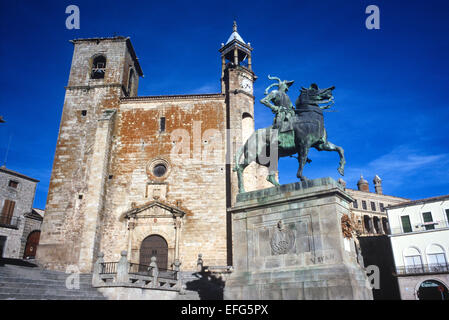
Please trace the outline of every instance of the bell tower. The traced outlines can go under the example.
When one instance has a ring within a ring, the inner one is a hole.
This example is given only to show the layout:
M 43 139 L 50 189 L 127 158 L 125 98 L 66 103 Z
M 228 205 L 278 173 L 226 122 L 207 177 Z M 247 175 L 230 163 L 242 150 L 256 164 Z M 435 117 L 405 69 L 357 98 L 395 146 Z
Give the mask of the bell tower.
M 102 225 L 103 210 L 112 140 L 114 134 L 116 113 L 119 109 L 121 97 L 132 97 L 137 95 L 139 77 L 144 76 L 129 38 L 117 36 L 109 38 L 93 38 L 72 40 L 74 47 L 72 62 L 65 97 L 46 206 L 46 213 L 43 223 L 36 259 L 46 268 L 64 270 L 67 265 L 78 265 L 80 272 L 91 272 L 93 263 L 99 249 L 99 236 Z
M 253 93 L 253 89 L 252 84 L 257 78 L 252 71 L 252 59 L 251 54 L 253 49 L 248 41 L 246 44 L 237 31 L 237 25 L 235 20 L 233 26 L 233 31 L 226 43 L 227 44 L 222 43 L 222 47 L 220 50 L 222 63 L 221 86 L 222 93 L 226 93 L 226 71 L 230 69 L 234 69 L 237 67 L 242 67 L 241 69 L 246 71 L 246 78 L 250 81 L 246 81 L 243 85 L 240 83 L 236 83 L 237 85 L 236 89 L 240 88 L 251 94 Z
M 235 203 L 236 196 L 238 192 L 238 186 L 236 173 L 232 171 L 235 161 L 234 157 L 237 151 L 245 142 L 254 131 L 254 104 L 255 98 L 253 92 L 253 84 L 257 78 L 252 69 L 252 53 L 253 49 L 250 44 L 245 42 L 238 32 L 236 22 L 234 21 L 232 33 L 225 44 L 223 42 L 220 50 L 221 56 L 222 71 L 221 76 L 221 91 L 226 95 L 226 110 L 227 118 L 226 128 L 228 129 L 227 144 L 227 206 L 230 207 Z M 244 179 L 249 191 L 256 189 L 257 181 L 255 163 L 247 168 L 244 175 Z

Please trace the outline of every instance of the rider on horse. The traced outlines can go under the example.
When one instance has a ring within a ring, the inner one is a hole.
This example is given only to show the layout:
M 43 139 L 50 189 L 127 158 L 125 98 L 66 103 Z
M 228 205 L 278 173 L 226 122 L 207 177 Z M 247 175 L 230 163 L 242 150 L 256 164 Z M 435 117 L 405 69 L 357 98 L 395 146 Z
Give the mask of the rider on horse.
M 338 169 L 339 174 L 344 175 L 345 160 L 343 148 L 331 143 L 327 138 L 327 134 L 324 125 L 323 110 L 332 107 L 334 100 L 332 92 L 336 87 L 321 89 L 314 83 L 308 88 L 302 88 L 300 95 L 296 101 L 296 109 L 286 93 L 294 81 L 282 81 L 278 78 L 269 76 L 269 80 L 277 80 L 278 83 L 270 85 L 265 91 L 266 97 L 262 99 L 261 103 L 270 108 L 276 115 L 272 126 L 255 130 L 235 155 L 235 166 L 233 170 L 237 173 L 239 190 L 240 193 L 245 192 L 243 181 L 243 172 L 253 161 L 268 168 L 268 175 L 266 179 L 274 185 L 280 185 L 276 178 L 278 160 L 282 157 L 292 156 L 298 159 L 298 165 L 297 177 L 302 181 L 308 180 L 303 174 L 303 169 L 306 163 L 310 161 L 307 156 L 311 147 L 319 151 L 337 151 L 341 160 Z M 278 90 L 267 93 L 272 86 L 278 86 Z
M 273 129 L 279 129 L 279 133 L 287 132 L 293 130 L 292 123 L 295 113 L 294 107 L 289 97 L 286 93 L 291 85 L 295 82 L 293 81 L 282 81 L 276 77 L 267 76 L 271 80 L 276 80 L 279 82 L 269 85 L 271 86 L 267 87 L 264 93 L 267 96 L 261 100 L 261 103 L 270 108 L 275 115 L 273 123 Z M 271 93 L 267 92 L 274 86 L 278 86 L 278 90 L 273 90 Z

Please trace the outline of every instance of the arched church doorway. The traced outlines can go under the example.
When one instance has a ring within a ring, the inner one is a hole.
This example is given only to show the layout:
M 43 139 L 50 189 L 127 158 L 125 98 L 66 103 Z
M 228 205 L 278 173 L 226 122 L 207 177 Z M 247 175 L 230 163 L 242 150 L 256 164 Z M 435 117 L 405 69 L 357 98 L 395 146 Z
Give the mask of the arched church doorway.
M 40 233 L 39 229 L 35 231 L 31 232 L 28 236 L 25 248 L 24 255 L 24 259 L 34 259 L 36 254 L 36 250 L 39 243 Z
M 449 296 L 448 289 L 445 285 L 438 281 L 434 280 L 427 280 L 423 282 L 422 282 L 419 288 L 417 293 L 419 300 L 449 300 Z
M 150 265 L 151 261 L 151 257 L 155 256 L 157 260 L 157 264 L 159 269 L 167 269 L 168 255 L 168 245 L 165 239 L 158 235 L 150 235 L 143 240 L 140 249 L 140 253 L 139 264 L 144 265 Z

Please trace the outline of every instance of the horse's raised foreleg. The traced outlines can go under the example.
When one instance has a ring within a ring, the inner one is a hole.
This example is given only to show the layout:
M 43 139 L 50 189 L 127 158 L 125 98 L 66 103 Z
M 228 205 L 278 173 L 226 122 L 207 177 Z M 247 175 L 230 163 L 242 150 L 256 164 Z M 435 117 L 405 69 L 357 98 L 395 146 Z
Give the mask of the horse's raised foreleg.
M 344 175 L 344 168 L 346 163 L 344 153 L 344 149 L 328 141 L 325 142 L 320 144 L 315 147 L 318 151 L 337 151 L 340 157 L 340 161 L 338 171 L 343 177 Z

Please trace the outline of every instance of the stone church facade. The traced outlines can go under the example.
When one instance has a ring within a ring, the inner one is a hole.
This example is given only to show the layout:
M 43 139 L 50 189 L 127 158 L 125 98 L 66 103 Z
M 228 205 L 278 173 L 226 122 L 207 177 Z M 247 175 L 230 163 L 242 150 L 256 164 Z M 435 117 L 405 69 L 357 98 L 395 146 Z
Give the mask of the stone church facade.
M 220 50 L 222 68 L 220 93 L 195 95 L 137 96 L 139 80 L 143 73 L 129 38 L 122 37 L 79 39 L 73 40 L 74 52 L 66 93 L 39 247 L 37 251 L 37 260 L 46 268 L 64 270 L 70 265 L 75 265 L 83 272 L 90 272 L 98 254 L 103 251 L 105 261 L 118 261 L 122 250 L 128 251 L 128 259 L 134 263 L 149 264 L 151 256 L 156 255 L 160 268 L 169 268 L 177 258 L 182 263 L 181 270 L 195 270 L 198 254 L 203 254 L 204 265 L 230 265 L 232 261 L 231 221 L 227 209 L 233 205 L 238 190 L 236 174 L 232 171 L 235 152 L 254 130 L 254 105 L 253 84 L 257 77 L 252 70 L 251 46 L 240 37 L 234 23 L 234 31 Z M 268 187 L 260 168 L 253 165 L 245 171 L 245 184 L 249 191 Z

